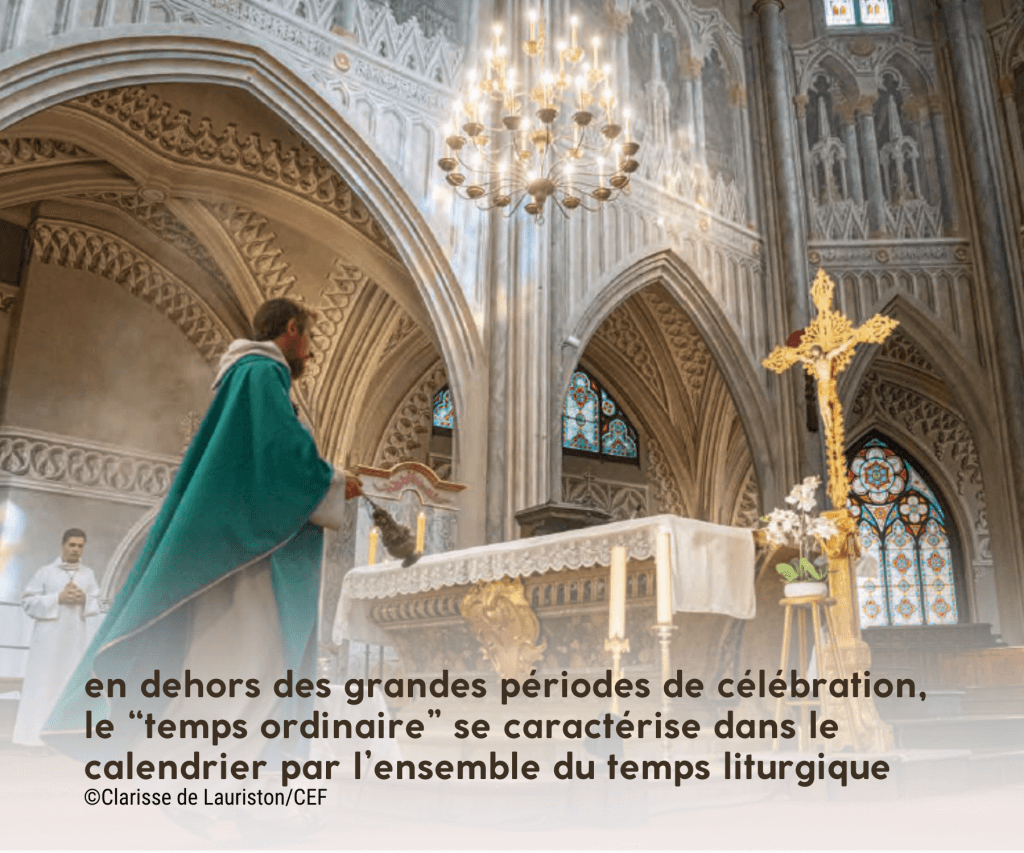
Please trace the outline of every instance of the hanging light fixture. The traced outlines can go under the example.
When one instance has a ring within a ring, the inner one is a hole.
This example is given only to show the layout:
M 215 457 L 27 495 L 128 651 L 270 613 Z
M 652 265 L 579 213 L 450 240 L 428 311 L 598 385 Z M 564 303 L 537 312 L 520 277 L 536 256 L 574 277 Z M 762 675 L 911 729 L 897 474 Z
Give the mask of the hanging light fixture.
M 520 71 L 513 60 L 515 53 L 502 41 L 503 27 L 494 25 L 492 44 L 486 52 L 483 74 L 472 68 L 445 134 L 447 153 L 437 162 L 447 181 L 461 197 L 475 202 L 480 209 L 509 208 L 509 216 L 522 206 L 533 216 L 542 215 L 549 200 L 564 213 L 579 207 L 594 209 L 617 196 L 626 187 L 639 165 L 635 158 L 640 146 L 632 137 L 630 110 L 619 108 L 611 86 L 612 66 L 601 60 L 601 38 L 591 39 L 592 56 L 580 45 L 578 16 L 569 17 L 569 40 L 547 45 L 545 22 L 535 9 L 528 13 L 529 37 L 522 43 L 523 67 Z

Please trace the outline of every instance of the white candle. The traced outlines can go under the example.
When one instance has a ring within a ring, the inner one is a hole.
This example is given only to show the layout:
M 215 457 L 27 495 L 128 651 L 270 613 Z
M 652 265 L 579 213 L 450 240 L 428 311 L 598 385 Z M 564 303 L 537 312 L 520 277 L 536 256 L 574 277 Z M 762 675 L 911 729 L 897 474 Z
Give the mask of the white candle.
M 371 528 L 369 535 L 369 540 L 367 565 L 374 565 L 376 561 L 377 546 L 379 533 L 378 528 L 375 526 Z
M 416 547 L 416 552 L 423 553 L 425 542 L 425 526 L 426 518 L 425 513 L 421 511 L 418 515 L 417 520 Z
M 664 625 L 672 623 L 672 576 L 670 546 L 670 534 L 664 530 L 657 534 L 656 563 L 657 611 L 657 622 Z
M 621 638 L 625 636 L 626 574 L 626 552 L 624 547 L 616 546 L 611 549 L 611 561 L 609 591 L 609 637 L 614 638 Z

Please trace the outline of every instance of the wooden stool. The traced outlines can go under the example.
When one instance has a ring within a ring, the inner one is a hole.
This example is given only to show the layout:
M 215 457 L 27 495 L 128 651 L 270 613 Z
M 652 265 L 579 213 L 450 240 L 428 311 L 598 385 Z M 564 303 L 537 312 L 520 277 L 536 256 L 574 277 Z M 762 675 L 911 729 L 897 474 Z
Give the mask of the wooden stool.
M 823 677 L 824 663 L 821 646 L 822 613 L 828 628 L 827 653 L 831 655 L 837 677 L 846 678 L 837 642 L 838 634 L 831 609 L 836 604 L 835 599 L 822 595 L 785 598 L 779 602 L 785 609 L 780 668 L 785 680 L 790 654 L 792 615 L 795 607 L 797 614 L 798 652 L 798 675 L 806 680 L 808 667 L 805 610 L 810 609 L 812 618 L 814 647 L 819 677 Z M 799 707 L 801 712 L 801 724 L 799 736 L 799 749 L 804 752 L 808 746 L 809 712 L 811 707 L 816 706 L 823 719 L 825 712 L 825 697 L 813 698 L 809 695 L 803 699 L 780 697 L 776 702 L 775 723 L 779 725 L 784 707 Z M 773 740 L 773 750 L 778 751 L 778 737 Z M 822 751 L 827 751 L 828 741 L 824 741 Z

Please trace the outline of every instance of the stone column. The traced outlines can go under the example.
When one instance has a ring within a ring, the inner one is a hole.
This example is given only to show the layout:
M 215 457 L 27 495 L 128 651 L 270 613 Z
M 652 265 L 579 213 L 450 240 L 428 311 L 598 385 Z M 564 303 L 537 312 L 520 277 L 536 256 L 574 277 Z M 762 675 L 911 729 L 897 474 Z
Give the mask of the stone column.
M 115 0 L 100 0 L 97 9 L 94 24 L 97 28 L 103 28 L 112 25 L 114 18 L 114 12 Z
M 693 135 L 695 151 L 695 156 L 703 162 L 705 155 L 705 123 L 702 78 L 703 62 L 698 59 L 691 59 L 684 72 L 690 78 L 691 104 L 691 112 L 693 124 Z
M 628 45 L 628 28 L 631 21 L 631 14 L 628 10 L 624 11 L 610 9 L 608 13 L 610 28 L 613 34 L 609 37 L 613 72 L 618 73 L 618 78 L 612 80 L 613 88 L 616 92 L 619 107 L 630 107 L 633 112 L 634 120 L 638 114 L 638 106 L 632 103 L 630 71 Z M 572 12 L 568 8 L 563 13 L 566 21 Z
M 5 51 L 18 46 L 21 42 L 24 23 L 28 16 L 31 0 L 9 0 L 4 17 L 0 21 L 3 25 L 0 31 L 0 51 Z
M 806 94 L 801 93 L 795 96 L 793 100 L 796 110 L 796 120 L 800 143 L 800 156 L 804 179 L 804 188 L 808 203 L 808 214 L 813 211 L 818 201 L 819 195 L 816 178 L 810 156 L 810 147 L 806 124 L 806 110 L 809 100 Z M 813 233 L 815 226 L 812 220 L 810 228 Z M 821 235 L 812 234 L 813 237 Z
M 844 103 L 837 106 L 838 114 L 843 125 L 846 154 L 845 166 L 846 170 L 847 184 L 850 196 L 857 205 L 864 204 L 864 196 L 861 173 L 860 153 L 857 138 L 855 117 L 853 108 Z
M 59 35 L 73 28 L 75 24 L 77 13 L 78 0 L 58 0 L 54 25 L 52 32 L 53 35 Z
M 738 84 L 730 88 L 730 101 L 736 109 L 736 120 L 735 125 L 738 136 L 737 167 L 737 182 L 742 188 L 746 205 L 747 222 L 750 227 L 756 227 L 754 220 L 756 216 L 756 201 L 753 192 L 754 175 L 752 147 L 746 86 Z
M 882 237 L 886 231 L 885 202 L 873 113 L 874 98 L 865 95 L 858 103 L 856 107 L 858 122 L 860 150 L 863 156 L 864 178 L 867 201 L 868 224 L 871 237 Z
M 1021 204 L 1024 205 L 1024 146 L 1022 142 L 1018 111 L 1014 97 L 1014 80 L 1010 78 L 1001 78 L 999 83 L 1008 129 L 1008 134 L 1016 175 L 1016 184 Z
M 807 278 L 805 229 L 801 209 L 798 175 L 796 169 L 798 154 L 794 138 L 787 70 L 789 59 L 788 45 L 782 15 L 783 5 L 781 0 L 757 0 L 753 7 L 760 20 L 763 51 L 766 65 L 768 104 L 768 121 L 772 143 L 772 162 L 778 199 L 782 269 L 785 280 L 783 289 L 789 301 L 788 322 L 790 330 L 804 328 L 809 321 L 809 286 Z
M 921 155 L 924 165 L 924 173 L 927 177 L 928 193 L 923 185 L 915 182 L 915 191 L 919 197 L 931 203 L 939 202 L 941 210 L 941 202 L 939 196 L 935 144 L 928 112 L 927 101 L 916 97 L 906 98 L 903 105 L 904 113 L 916 122 L 920 131 Z M 914 167 L 915 181 L 920 178 L 921 168 L 915 160 Z
M 485 540 L 488 544 L 505 541 L 508 512 L 508 479 L 510 467 L 508 463 L 509 425 L 509 334 L 511 303 L 508 240 L 508 234 L 511 223 L 497 210 L 489 216 L 488 241 L 489 264 L 487 320 L 488 350 L 487 441 L 487 459 Z
M 744 167 L 744 190 L 747 207 L 747 222 L 749 227 L 756 228 L 759 217 L 756 194 L 753 143 L 746 86 L 738 85 L 737 90 L 737 100 L 740 116 L 740 129 Z
M 976 214 L 977 232 L 993 338 L 993 365 L 998 385 L 1011 481 L 1017 497 L 1017 513 L 1024 499 L 1024 362 L 1017 305 L 1012 290 L 1014 280 L 1010 270 L 1010 250 L 1003 240 L 1009 226 L 999 205 L 1000 194 L 989 158 L 998 155 L 990 147 L 992 143 L 979 94 L 989 83 L 987 69 L 975 67 L 963 0 L 939 0 L 950 56 L 951 75 L 963 130 L 965 159 L 968 170 L 969 196 Z M 1007 571 L 998 574 L 1004 631 L 1011 642 L 1020 642 L 1024 622 L 1019 575 L 1007 565 Z
M 942 210 L 948 233 L 955 234 L 959 231 L 957 202 L 955 197 L 949 149 L 945 126 L 945 120 L 940 98 L 935 95 L 930 97 L 928 103 L 936 161 Z
M 756 0 L 753 9 L 759 20 L 767 108 L 765 118 L 771 146 L 770 177 L 766 191 L 775 194 L 775 220 L 769 230 L 772 237 L 772 254 L 778 253 L 780 280 L 776 297 L 785 301 L 784 328 L 771 330 L 768 335 L 787 334 L 806 327 L 810 320 L 810 306 L 807 255 L 806 219 L 801 197 L 797 146 L 788 71 L 791 59 L 782 12 L 782 0 Z M 777 472 L 781 480 L 824 472 L 824 449 L 820 434 L 805 429 L 807 408 L 803 377 L 791 370 L 779 389 L 779 428 L 790 436 L 786 450 L 796 470 Z

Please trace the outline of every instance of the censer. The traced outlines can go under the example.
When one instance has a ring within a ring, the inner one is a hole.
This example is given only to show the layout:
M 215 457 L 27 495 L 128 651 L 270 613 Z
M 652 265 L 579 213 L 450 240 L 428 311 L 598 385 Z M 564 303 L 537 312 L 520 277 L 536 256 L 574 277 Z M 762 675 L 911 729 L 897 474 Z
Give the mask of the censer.
M 403 567 L 408 567 L 414 564 L 422 555 L 416 551 L 415 537 L 407 527 L 398 523 L 391 514 L 364 494 L 362 496 L 372 508 L 372 515 L 373 521 L 380 531 L 381 540 L 388 553 L 393 557 L 402 560 Z

